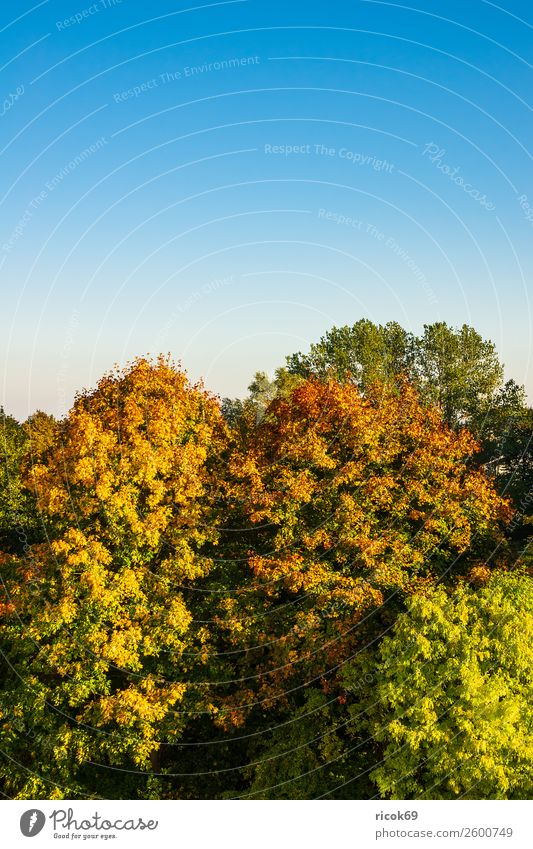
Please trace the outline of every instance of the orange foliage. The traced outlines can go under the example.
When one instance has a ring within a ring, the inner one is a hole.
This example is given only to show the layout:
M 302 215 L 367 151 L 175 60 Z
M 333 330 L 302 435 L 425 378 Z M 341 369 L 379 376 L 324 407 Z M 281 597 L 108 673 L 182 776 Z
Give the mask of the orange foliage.
M 258 699 L 283 692 L 291 678 L 303 683 L 343 662 L 368 639 L 381 606 L 432 583 L 450 571 L 461 571 L 473 551 L 486 558 L 501 541 L 500 524 L 510 515 L 507 503 L 498 497 L 488 479 L 468 464 L 477 447 L 468 431 L 455 432 L 445 425 L 438 410 L 422 406 L 413 388 L 405 384 L 399 394 L 377 386 L 364 397 L 353 385 L 307 380 L 286 397 L 273 401 L 262 423 L 236 445 L 230 461 L 232 525 L 243 527 L 243 552 L 248 568 L 246 591 L 241 594 L 243 609 L 254 618 L 250 595 L 262 598 L 257 606 L 258 636 L 268 627 L 267 645 L 261 653 Z M 253 633 L 253 623 L 243 630 L 242 619 L 234 633 L 236 643 Z M 265 624 L 265 607 L 270 613 Z

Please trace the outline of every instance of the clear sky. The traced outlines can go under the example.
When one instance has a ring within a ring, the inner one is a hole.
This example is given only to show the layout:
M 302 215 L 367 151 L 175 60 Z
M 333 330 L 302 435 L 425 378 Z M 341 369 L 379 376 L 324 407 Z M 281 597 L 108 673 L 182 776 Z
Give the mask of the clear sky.
M 413 5 L 371 0 L 337 0 L 331 3 L 255 0 L 211 3 L 119 0 L 45 0 L 36 4 L 23 0 L 0 7 L 0 184 L 0 403 L 19 419 L 38 408 L 62 415 L 79 387 L 92 386 L 103 372 L 140 354 L 171 352 L 190 373 L 220 395 L 242 395 L 255 370 L 273 371 L 289 352 L 305 349 L 334 324 L 352 323 L 364 316 L 381 323 L 394 319 L 416 333 L 429 322 L 469 323 L 495 342 L 508 372 L 533 394 L 530 288 L 533 268 L 532 89 L 533 8 L 528 0 L 413 0 Z

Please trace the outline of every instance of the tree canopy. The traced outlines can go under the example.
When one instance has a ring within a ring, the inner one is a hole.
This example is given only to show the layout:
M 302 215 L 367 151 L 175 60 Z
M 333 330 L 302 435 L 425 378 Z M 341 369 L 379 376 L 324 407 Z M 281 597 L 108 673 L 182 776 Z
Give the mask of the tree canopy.
M 29 798 L 87 792 L 97 762 L 104 768 L 104 780 L 112 776 L 105 768 L 130 766 L 145 769 L 158 765 L 159 747 L 180 737 L 188 710 L 194 710 L 197 697 L 189 654 L 195 655 L 201 668 L 208 654 L 209 632 L 195 621 L 186 596 L 190 583 L 206 577 L 212 565 L 211 551 L 218 541 L 214 507 L 216 479 L 209 469 L 216 462 L 224 427 L 217 403 L 200 387 L 191 386 L 183 373 L 161 358 L 154 366 L 141 359 L 123 372 L 105 375 L 94 392 L 83 392 L 62 424 L 54 448 L 28 471 L 28 485 L 36 494 L 38 509 L 51 521 L 51 543 L 33 546 L 26 558 L 4 556 L 2 565 L 6 583 L 3 642 L 10 665 L 2 692 L 3 709 L 20 720 L 3 724 L 2 742 L 21 769 L 14 772 L 9 761 L 2 764 L 6 791 Z M 28 723 L 41 729 L 29 746 L 25 733 Z M 34 763 L 41 765 L 38 774 L 31 768 Z
M 383 637 L 375 652 L 368 653 L 356 664 L 348 665 L 344 673 L 348 691 L 357 695 L 351 714 L 359 716 L 359 730 L 367 730 L 379 747 L 379 760 L 371 776 L 383 798 L 488 798 L 529 799 L 533 790 L 533 688 L 530 672 L 533 660 L 533 586 L 527 575 L 496 573 L 478 590 L 461 583 L 452 593 L 439 586 L 412 598 L 408 610 L 400 615 L 390 636 Z M 370 681 L 361 695 L 359 680 Z
M 517 544 L 508 528 L 527 512 L 529 411 L 517 384 L 504 385 L 489 402 L 477 379 L 460 381 L 462 397 L 476 398 L 478 422 L 486 437 L 481 445 L 442 402 L 397 368 L 408 346 L 401 328 L 387 326 L 397 344 L 395 357 L 358 373 L 314 369 L 304 375 L 280 368 L 273 382 L 259 372 L 242 403 L 220 402 L 166 358 L 137 360 L 102 377 L 95 389 L 81 392 L 63 421 L 38 413 L 22 424 L 3 415 L 5 468 L 2 478 L 0 648 L 3 663 L 0 696 L 0 784 L 4 795 L 20 798 L 201 798 L 432 797 L 518 798 L 530 779 L 530 695 L 526 679 L 531 611 L 531 577 L 517 562 Z M 374 345 L 379 336 L 366 326 L 365 344 Z M 514 504 L 496 488 L 522 494 Z M 502 421 L 515 423 L 504 437 Z M 453 756 L 459 765 L 450 777 Z
M 394 385 L 399 376 L 407 378 L 419 391 L 423 401 L 440 406 L 446 420 L 453 426 L 464 424 L 479 412 L 480 407 L 487 404 L 502 387 L 503 370 L 493 343 L 483 339 L 475 329 L 466 325 L 456 329 L 443 322 L 425 325 L 423 334 L 418 337 L 406 331 L 396 322 L 378 326 L 367 319 L 361 319 L 352 326 L 334 327 L 317 343 L 312 345 L 308 354 L 298 353 L 287 357 L 287 366 L 290 373 L 304 376 L 328 374 L 340 381 L 353 381 L 364 390 L 377 380 Z

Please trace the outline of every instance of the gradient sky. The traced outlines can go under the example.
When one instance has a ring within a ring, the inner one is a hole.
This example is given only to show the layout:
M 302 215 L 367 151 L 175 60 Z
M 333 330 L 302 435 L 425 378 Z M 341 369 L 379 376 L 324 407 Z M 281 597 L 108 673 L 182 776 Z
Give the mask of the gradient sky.
M 49 0 L 33 5 L 24 1 L 1 6 L 0 225 L 1 322 L 0 335 L 0 404 L 21 419 L 37 408 L 64 415 L 77 388 L 92 386 L 109 367 L 145 353 L 171 352 L 194 377 L 221 395 L 243 395 L 254 370 L 273 371 L 289 352 L 305 349 L 330 327 L 367 317 L 379 323 L 395 320 L 416 333 L 429 322 L 469 323 L 496 343 L 508 375 L 525 384 L 532 397 L 530 282 L 533 268 L 533 171 L 530 151 L 533 32 L 529 0 L 418 2 L 418 6 L 360 0 L 327 3 L 242 0 L 215 3 Z

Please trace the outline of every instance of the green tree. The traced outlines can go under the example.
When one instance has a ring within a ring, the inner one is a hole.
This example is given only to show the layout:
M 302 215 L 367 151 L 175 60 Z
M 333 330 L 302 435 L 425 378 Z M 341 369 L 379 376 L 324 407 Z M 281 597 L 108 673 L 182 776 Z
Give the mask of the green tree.
M 345 683 L 354 701 L 351 711 L 358 724 L 358 733 L 369 733 L 375 741 L 380 761 L 371 776 L 383 798 L 501 798 L 508 799 L 529 798 L 533 790 L 533 689 L 530 672 L 533 661 L 533 585 L 530 577 L 520 573 L 494 573 L 488 582 L 476 589 L 462 583 L 451 593 L 440 587 L 413 597 L 408 611 L 398 617 L 391 636 L 383 638 L 375 651 L 365 652 L 358 661 L 346 665 Z
M 29 465 L 43 458 L 47 451 L 55 445 L 60 433 L 59 424 L 53 416 L 42 411 L 38 410 L 27 418 L 22 427 L 27 440 L 26 449 L 26 453 Z
M 444 321 L 424 326 L 424 334 L 416 341 L 415 380 L 426 402 L 436 404 L 442 409 L 445 419 L 453 426 L 472 423 L 481 410 L 491 403 L 502 386 L 503 368 L 499 360 L 493 343 L 485 340 L 471 327 L 464 325 L 459 329 L 450 328 Z
M 0 407 L 0 438 L 1 442 L 0 461 L 0 551 L 18 551 L 23 545 L 28 526 L 27 501 L 21 478 L 21 468 L 26 446 L 26 436 L 20 424 L 12 417 L 8 415 Z
M 57 423 L 53 417 L 39 410 L 22 425 L 0 408 L 0 550 L 9 553 L 22 553 L 28 545 L 44 539 L 44 528 L 33 495 L 24 484 L 24 474 L 32 458 L 37 459 L 54 441 Z
M 342 382 L 348 380 L 356 383 L 363 391 L 377 381 L 396 386 L 399 376 L 409 380 L 418 390 L 424 403 L 438 405 L 448 423 L 454 427 L 472 422 L 502 388 L 503 368 L 498 359 L 493 343 L 485 340 L 471 327 L 451 328 L 444 321 L 424 326 L 423 336 L 417 337 L 407 332 L 396 322 L 378 326 L 365 318 L 350 326 L 334 327 L 316 344 L 312 345 L 308 354 L 295 354 L 286 358 L 289 372 L 307 377 L 313 374 L 322 378 L 329 375 Z
M 242 428 L 246 426 L 246 422 L 253 425 L 258 423 L 262 419 L 274 398 L 287 396 L 303 380 L 300 376 L 292 373 L 284 367 L 276 369 L 275 376 L 272 381 L 264 371 L 256 372 L 248 388 L 248 394 L 244 400 L 224 398 L 221 405 L 222 414 L 229 426 Z
M 368 751 L 360 746 L 355 749 L 346 731 L 350 724 L 342 698 L 329 698 L 318 688 L 308 688 L 301 704 L 271 730 L 262 733 L 259 744 L 250 745 L 250 754 L 253 764 L 246 770 L 251 783 L 245 795 L 250 798 L 261 799 L 314 799 L 340 787 L 332 798 L 367 798 L 375 791 L 368 779 Z M 344 795 L 341 790 L 348 777 L 361 776 L 349 785 L 348 795 Z
M 516 509 L 510 528 L 519 536 L 527 535 L 531 527 L 530 520 L 533 513 L 533 408 L 526 406 L 525 391 L 513 381 L 508 381 L 490 402 L 480 409 L 474 427 L 482 446 L 482 450 L 479 459 L 494 477 L 499 491 L 512 498 Z
M 348 379 L 354 382 L 363 389 L 377 381 L 386 383 L 394 382 L 398 375 L 412 375 L 414 360 L 414 337 L 395 322 L 390 322 L 384 326 L 375 324 L 367 319 L 361 319 L 352 326 L 334 327 L 317 343 L 312 345 L 308 354 L 298 353 L 287 357 L 287 368 L 289 372 L 307 378 L 314 375 L 320 377 L 329 376 L 342 382 Z

